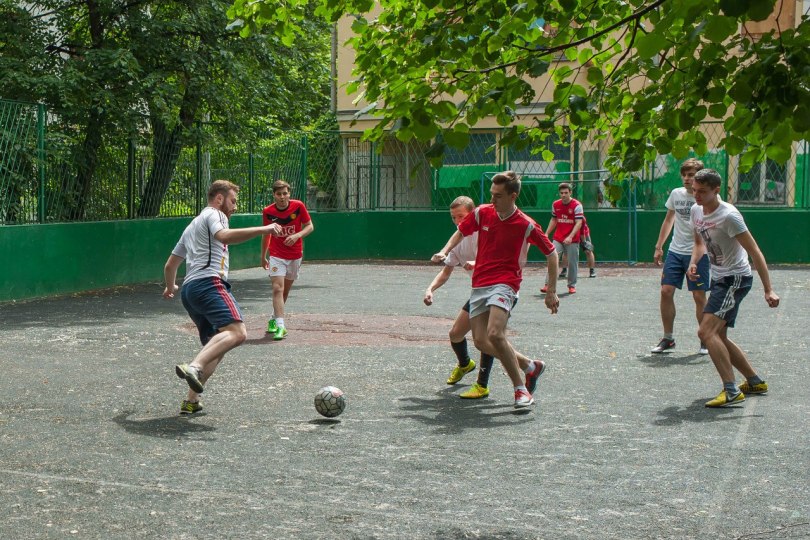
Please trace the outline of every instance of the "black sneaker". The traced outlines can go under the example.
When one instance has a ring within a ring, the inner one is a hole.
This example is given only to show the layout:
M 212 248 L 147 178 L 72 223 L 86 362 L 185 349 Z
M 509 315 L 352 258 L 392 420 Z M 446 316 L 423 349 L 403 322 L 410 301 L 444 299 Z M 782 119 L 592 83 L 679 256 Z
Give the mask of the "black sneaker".
M 594 278 L 596 277 L 596 273 L 595 268 L 591 268 L 589 272 L 589 276 L 590 278 Z
M 663 338 L 655 348 L 651 349 L 651 353 L 662 353 L 666 352 L 675 347 L 675 343 L 674 339 Z
M 567 269 L 563 269 L 560 273 L 558 277 L 558 279 L 567 278 Z

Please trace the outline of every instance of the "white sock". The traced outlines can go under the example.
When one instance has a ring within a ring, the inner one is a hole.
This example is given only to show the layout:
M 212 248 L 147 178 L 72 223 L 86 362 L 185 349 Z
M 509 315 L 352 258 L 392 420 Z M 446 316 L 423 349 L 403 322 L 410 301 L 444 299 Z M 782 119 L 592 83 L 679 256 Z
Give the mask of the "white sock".
M 280 327 L 285 327 L 284 320 L 283 318 L 275 318 L 276 322 L 276 324 Z
M 526 374 L 529 374 L 533 372 L 534 370 L 534 366 L 535 366 L 534 362 L 530 362 L 528 366 L 525 368 L 523 368 L 523 372 Z
M 525 385 L 518 385 L 520 386 L 515 386 L 514 389 L 515 391 L 522 390 L 528 392 L 528 391 Z

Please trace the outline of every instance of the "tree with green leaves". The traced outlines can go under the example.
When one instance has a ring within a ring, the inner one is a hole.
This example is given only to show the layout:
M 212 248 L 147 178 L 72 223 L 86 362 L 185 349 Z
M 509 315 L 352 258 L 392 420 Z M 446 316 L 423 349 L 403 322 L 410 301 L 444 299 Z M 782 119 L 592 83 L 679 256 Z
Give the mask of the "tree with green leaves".
M 794 0 L 422 0 L 322 0 L 318 13 L 332 22 L 351 15 L 354 35 L 346 37 L 356 53 L 356 79 L 347 86 L 350 92 L 359 91 L 369 105 L 360 112 L 377 114 L 380 122 L 368 135 L 378 139 L 388 130 L 401 140 L 434 141 L 430 154 L 438 163 L 448 145 L 462 149 L 469 139 L 469 130 L 485 117 L 494 117 L 505 130 L 501 143 L 544 150 L 544 142 L 554 131 L 563 140 L 567 131 L 580 140 L 593 135 L 611 140 L 608 165 L 615 170 L 636 171 L 660 153 L 684 158 L 692 148 L 698 155 L 707 152 L 707 141 L 700 129 L 701 120 L 722 119 L 727 134 L 722 142 L 729 154 L 741 154 L 741 170 L 767 157 L 785 163 L 796 140 L 810 139 L 810 21 L 806 16 L 795 26 L 751 38 L 743 30 L 747 22 L 767 20 L 775 8 Z M 279 25 L 295 14 L 296 0 L 288 0 L 281 16 L 273 9 L 277 2 L 237 0 L 231 12 L 246 34 L 266 24 Z M 554 88 L 550 102 L 539 105 L 537 92 L 528 81 L 548 75 Z M 521 114 L 522 109 L 541 106 L 537 113 Z
M 117 145 L 125 165 L 127 140 L 145 133 L 151 134 L 152 162 L 137 212 L 138 216 L 156 216 L 174 175 L 182 149 L 202 137 L 201 121 L 214 124 L 220 141 L 237 141 L 242 145 L 259 135 L 270 136 L 275 130 L 312 125 L 329 112 L 330 72 L 329 62 L 330 24 L 312 15 L 312 8 L 301 4 L 300 35 L 293 46 L 283 33 L 271 29 L 243 39 L 226 14 L 231 4 L 228 0 L 133 0 L 86 0 L 82 1 L 40 0 L 22 3 L 11 0 L 0 0 L 0 98 L 46 103 L 52 119 L 49 129 L 70 153 L 71 170 L 55 188 L 61 198 L 59 219 L 82 219 L 107 146 Z

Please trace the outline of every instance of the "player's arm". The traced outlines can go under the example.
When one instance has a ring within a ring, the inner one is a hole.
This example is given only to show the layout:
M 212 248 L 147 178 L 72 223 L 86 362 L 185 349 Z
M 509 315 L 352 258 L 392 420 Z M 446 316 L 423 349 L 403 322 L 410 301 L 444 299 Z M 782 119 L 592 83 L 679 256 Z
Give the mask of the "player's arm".
M 744 231 L 735 237 L 740 244 L 748 253 L 763 285 L 766 301 L 770 307 L 777 307 L 780 299 L 773 291 L 766 261 L 754 238 L 749 231 Z
M 556 217 L 552 217 L 549 222 L 548 226 L 545 232 L 545 233 L 550 239 L 553 238 L 553 232 L 557 225 L 557 221 Z
M 706 248 L 702 238 L 696 228 L 694 231 L 694 242 L 693 249 L 687 274 L 687 278 L 693 281 L 697 281 L 700 277 L 697 271 L 697 263 L 706 253 Z
M 577 219 L 573 229 L 571 233 L 566 237 L 565 242 L 566 243 L 570 244 L 576 236 L 579 230 L 581 229 L 583 221 L 581 219 Z
M 657 241 L 655 245 L 654 253 L 654 257 L 653 257 L 655 264 L 660 265 L 663 257 L 663 246 L 671 231 L 674 224 L 675 216 L 674 210 L 668 209 L 664 220 L 662 223 Z
M 279 224 L 271 224 L 259 227 L 251 227 L 235 229 L 222 229 L 215 233 L 214 237 L 223 244 L 229 245 L 242 243 L 258 236 L 269 235 L 278 236 L 281 231 Z
M 443 262 L 446 258 L 448 253 L 454 248 L 462 241 L 463 237 L 461 231 L 457 230 L 450 238 L 442 250 L 432 256 L 431 261 L 434 262 Z
M 559 304 L 559 299 L 556 292 L 559 258 L 555 248 L 552 252 L 546 255 L 548 275 L 547 278 L 547 290 L 545 296 L 545 303 L 553 315 L 558 312 Z
M 261 249 L 260 264 L 263 269 L 267 270 L 269 267 L 268 259 L 269 253 L 270 244 L 272 239 L 272 235 L 267 234 L 262 236 Z
M 176 285 L 176 278 L 177 272 L 184 259 L 176 255 L 171 254 L 164 266 L 164 278 L 165 288 L 163 293 L 163 297 L 169 299 L 173 298 L 175 293 L 179 290 L 179 286 Z
M 446 265 L 434 278 L 427 289 L 423 300 L 426 305 L 430 306 L 433 302 L 433 292 L 446 283 L 453 271 L 455 267 Z

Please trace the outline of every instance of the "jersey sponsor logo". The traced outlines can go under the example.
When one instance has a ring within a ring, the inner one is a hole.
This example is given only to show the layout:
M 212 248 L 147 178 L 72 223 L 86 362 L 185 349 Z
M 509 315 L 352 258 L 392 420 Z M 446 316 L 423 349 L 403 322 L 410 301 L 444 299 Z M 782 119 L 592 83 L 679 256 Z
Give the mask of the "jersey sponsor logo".
M 290 226 L 286 226 L 282 227 L 281 231 L 281 235 L 284 236 L 289 236 L 293 234 L 295 234 L 295 226 L 291 225 Z

